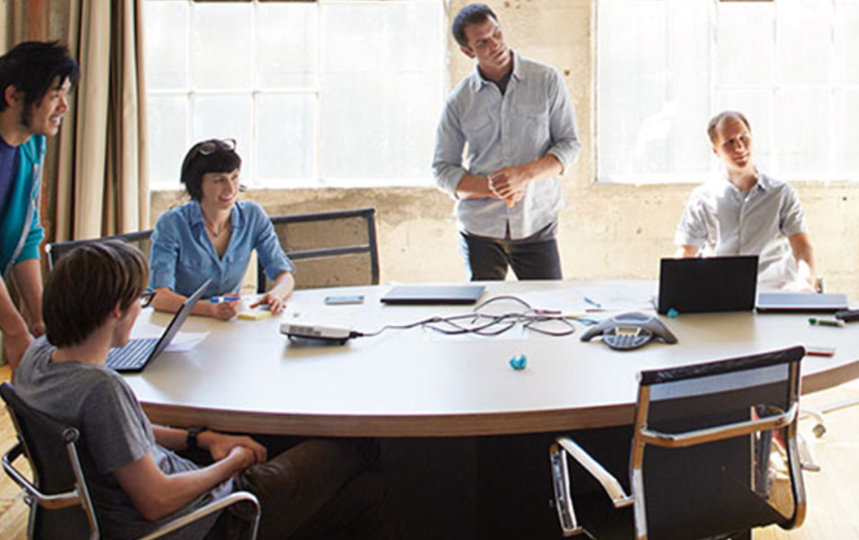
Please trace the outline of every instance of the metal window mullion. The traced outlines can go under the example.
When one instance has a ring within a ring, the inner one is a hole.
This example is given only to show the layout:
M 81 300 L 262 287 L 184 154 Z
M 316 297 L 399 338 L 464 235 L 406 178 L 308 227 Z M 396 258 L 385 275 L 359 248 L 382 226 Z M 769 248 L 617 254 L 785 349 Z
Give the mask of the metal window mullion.
M 664 63 L 665 68 L 674 73 L 672 63 L 671 46 L 673 37 L 671 24 L 672 20 L 672 8 L 673 0 L 666 1 L 666 8 L 664 16 L 665 31 L 666 33 L 665 39 L 666 45 Z M 673 145 L 673 137 L 669 134 L 666 138 L 666 142 L 664 152 L 665 163 L 669 171 L 673 168 L 670 159 L 672 154 L 671 149 Z M 667 83 L 665 87 L 664 99 L 663 103 L 666 104 L 670 103 L 671 85 L 669 77 L 665 77 Z
M 709 67 L 709 85 L 710 90 L 709 97 L 709 112 L 708 117 L 712 115 L 715 108 L 716 100 L 716 96 L 719 90 L 723 88 L 720 83 L 717 66 L 719 57 L 718 51 L 719 21 L 719 11 L 718 0 L 714 0 L 711 4 L 708 28 L 709 32 L 709 41 L 710 45 L 708 53 Z M 708 163 L 710 164 L 707 169 L 709 175 L 714 172 L 713 166 L 714 160 L 709 158 Z
M 772 15 L 773 54 L 771 58 L 771 73 L 773 74 L 772 89 L 770 93 L 770 101 L 769 105 L 770 111 L 770 126 L 773 139 L 770 146 L 771 150 L 770 154 L 772 162 L 768 165 L 775 170 L 779 170 L 780 154 L 776 149 L 777 142 L 775 138 L 774 121 L 776 117 L 776 95 L 779 90 L 780 85 L 778 81 L 778 63 L 779 49 L 778 45 L 779 39 L 778 25 L 779 17 L 779 4 L 775 3 Z
M 186 104 L 185 113 L 186 117 L 185 126 L 185 148 L 190 148 L 192 140 L 193 109 L 192 74 L 192 56 L 191 51 L 193 47 L 192 36 L 193 23 L 195 18 L 195 7 L 192 0 L 188 0 L 188 7 L 186 19 L 186 23 L 187 43 L 185 51 L 187 69 L 185 75 L 185 98 Z
M 837 136 L 836 129 L 836 117 L 834 108 L 837 84 L 836 75 L 837 70 L 836 35 L 836 26 L 838 7 L 838 2 L 835 0 L 831 0 L 830 32 L 829 47 L 829 74 L 830 89 L 829 93 L 830 97 L 829 101 L 830 105 L 828 113 L 828 128 L 829 144 L 827 144 L 828 164 L 828 172 L 830 176 L 837 171 L 837 146 L 834 142 Z
M 314 136 L 315 140 L 314 149 L 314 155 L 312 165 L 312 182 L 321 187 L 326 185 L 322 178 L 322 168 L 321 164 L 322 154 L 321 148 L 323 135 L 322 131 L 323 113 L 323 91 L 322 87 L 324 63 L 323 58 L 324 27 L 323 24 L 323 0 L 318 0 L 316 4 L 317 13 L 316 20 L 317 29 L 315 59 L 316 63 L 315 76 L 315 95 L 316 99 L 314 100 L 315 114 Z
M 254 79 L 257 75 L 258 47 L 259 40 L 257 38 L 257 21 L 259 6 L 258 0 L 253 0 L 252 7 L 250 35 L 251 33 L 251 75 L 250 86 L 251 108 L 251 127 L 250 134 L 251 140 L 248 145 L 249 158 L 252 168 L 253 174 L 251 180 L 252 185 L 259 185 L 259 172 L 258 153 L 257 149 L 259 137 L 258 136 L 258 129 L 257 102 L 259 91 L 258 81 Z

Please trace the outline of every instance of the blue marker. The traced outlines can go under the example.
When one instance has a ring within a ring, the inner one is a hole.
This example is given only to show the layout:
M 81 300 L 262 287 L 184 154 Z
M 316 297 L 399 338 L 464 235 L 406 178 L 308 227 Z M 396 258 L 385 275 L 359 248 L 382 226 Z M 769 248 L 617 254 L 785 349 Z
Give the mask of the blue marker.
M 236 301 L 241 299 L 241 297 L 237 295 L 231 295 L 229 296 L 216 296 L 211 298 L 210 301 L 212 303 L 220 303 L 225 302 Z

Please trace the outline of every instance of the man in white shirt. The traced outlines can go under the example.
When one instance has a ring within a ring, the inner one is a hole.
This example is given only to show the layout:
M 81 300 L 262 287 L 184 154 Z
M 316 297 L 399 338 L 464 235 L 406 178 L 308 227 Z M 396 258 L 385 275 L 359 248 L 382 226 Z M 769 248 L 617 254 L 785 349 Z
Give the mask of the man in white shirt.
M 750 124 L 743 114 L 735 111 L 724 111 L 711 119 L 708 125 L 708 133 L 713 151 L 721 160 L 724 166 L 724 176 L 702 184 L 693 191 L 675 234 L 675 242 L 679 247 L 677 256 L 692 257 L 703 255 L 759 255 L 758 278 L 761 288 L 813 291 L 818 287 L 812 247 L 803 210 L 795 191 L 791 186 L 760 173 L 754 165 L 752 140 Z

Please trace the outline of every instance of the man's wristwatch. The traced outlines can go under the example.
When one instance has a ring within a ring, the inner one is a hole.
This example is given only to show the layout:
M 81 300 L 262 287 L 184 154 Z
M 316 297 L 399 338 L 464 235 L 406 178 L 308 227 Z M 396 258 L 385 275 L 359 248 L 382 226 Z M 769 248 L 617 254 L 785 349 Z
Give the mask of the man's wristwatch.
M 207 429 L 205 426 L 192 426 L 187 428 L 186 445 L 186 450 L 195 450 L 199 449 L 198 442 L 198 435 Z

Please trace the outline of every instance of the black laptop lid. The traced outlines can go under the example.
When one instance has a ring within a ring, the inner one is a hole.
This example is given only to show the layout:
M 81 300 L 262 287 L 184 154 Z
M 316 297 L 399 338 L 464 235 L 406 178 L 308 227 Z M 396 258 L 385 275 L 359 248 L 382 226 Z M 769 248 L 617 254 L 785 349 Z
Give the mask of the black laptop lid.
M 686 258 L 669 258 L 661 259 L 658 309 L 659 314 L 665 314 L 672 308 L 679 313 L 688 313 L 734 311 L 749 311 L 755 308 L 756 294 L 758 256 L 731 256 L 727 257 Z

